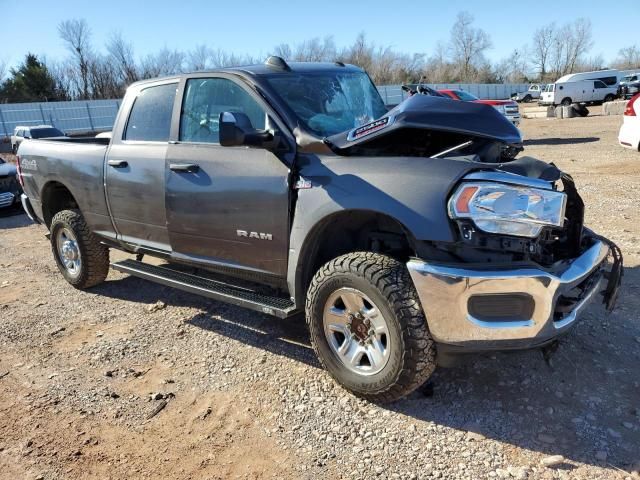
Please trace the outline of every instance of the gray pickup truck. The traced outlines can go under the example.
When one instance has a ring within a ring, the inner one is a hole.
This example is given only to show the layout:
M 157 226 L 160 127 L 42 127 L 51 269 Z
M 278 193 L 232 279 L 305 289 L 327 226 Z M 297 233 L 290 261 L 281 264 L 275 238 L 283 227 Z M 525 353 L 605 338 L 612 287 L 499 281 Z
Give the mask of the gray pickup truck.
M 288 63 L 272 56 L 264 64 L 137 82 L 127 90 L 110 139 L 26 140 L 19 149 L 19 177 L 24 186 L 23 206 L 31 218 L 48 228 L 54 258 L 65 280 L 78 289 L 92 288 L 106 279 L 109 268 L 282 318 L 305 313 L 313 347 L 328 372 L 347 389 L 371 401 L 393 401 L 413 391 L 432 375 L 438 358 L 464 352 L 538 347 L 548 344 L 572 327 L 588 302 L 603 292 L 606 305 L 613 307 L 622 272 L 622 257 L 614 244 L 583 227 L 583 204 L 570 177 L 553 166 L 527 157 L 505 162 L 503 147 L 520 143 L 519 131 L 496 110 L 486 105 L 416 94 L 388 112 L 366 72 L 356 67 L 339 63 Z M 110 264 L 111 247 L 137 256 Z M 144 256 L 159 257 L 163 261 L 145 262 Z

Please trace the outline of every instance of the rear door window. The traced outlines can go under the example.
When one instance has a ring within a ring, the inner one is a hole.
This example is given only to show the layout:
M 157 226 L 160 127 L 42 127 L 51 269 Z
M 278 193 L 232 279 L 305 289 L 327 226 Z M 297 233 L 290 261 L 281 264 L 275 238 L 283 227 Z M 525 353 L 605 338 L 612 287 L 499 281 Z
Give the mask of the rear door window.
M 137 141 L 150 141 L 163 142 L 169 140 L 173 107 L 177 89 L 177 83 L 161 85 L 146 88 L 139 93 L 132 107 L 123 139 Z

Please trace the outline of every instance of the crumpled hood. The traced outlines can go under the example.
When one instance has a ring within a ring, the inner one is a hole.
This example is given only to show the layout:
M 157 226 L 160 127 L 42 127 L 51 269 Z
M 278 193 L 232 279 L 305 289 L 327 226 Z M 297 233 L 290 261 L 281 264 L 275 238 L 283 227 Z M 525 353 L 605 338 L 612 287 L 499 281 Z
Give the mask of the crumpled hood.
M 498 141 L 507 144 L 520 144 L 522 140 L 519 130 L 499 112 L 493 107 L 479 103 L 458 101 L 440 97 L 421 95 L 414 95 L 400 104 L 378 120 L 349 131 L 344 132 L 328 137 L 327 140 L 334 148 L 343 149 L 369 142 L 382 137 L 403 128 L 415 128 L 454 133 Z

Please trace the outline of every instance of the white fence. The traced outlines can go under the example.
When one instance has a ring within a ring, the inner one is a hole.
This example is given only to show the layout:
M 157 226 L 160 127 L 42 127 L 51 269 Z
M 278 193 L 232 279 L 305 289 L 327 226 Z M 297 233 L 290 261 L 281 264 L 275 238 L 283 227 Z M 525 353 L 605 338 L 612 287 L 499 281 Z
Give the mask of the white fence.
M 94 100 L 90 101 L 73 101 L 7 104 L 0 104 L 0 139 L 12 135 L 16 126 L 31 126 L 45 124 L 54 126 L 67 133 L 75 133 L 96 132 L 110 130 L 114 123 L 116 115 L 120 105 L 120 100 Z
M 509 99 L 514 93 L 527 91 L 529 84 L 424 84 L 434 89 L 450 89 L 463 90 L 476 96 L 481 99 Z M 379 86 L 378 89 L 386 105 L 396 105 L 406 98 L 407 94 L 401 89 L 401 85 L 389 85 L 387 86 Z

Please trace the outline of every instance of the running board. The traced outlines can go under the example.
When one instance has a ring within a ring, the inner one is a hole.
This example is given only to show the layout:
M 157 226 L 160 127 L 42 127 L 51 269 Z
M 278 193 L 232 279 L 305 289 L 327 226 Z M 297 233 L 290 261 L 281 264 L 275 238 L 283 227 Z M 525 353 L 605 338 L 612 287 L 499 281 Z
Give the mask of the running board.
M 238 286 L 207 278 L 182 272 L 163 266 L 157 266 L 135 260 L 129 259 L 123 261 L 111 263 L 111 267 L 115 270 L 148 280 L 157 283 L 227 303 L 236 305 L 280 318 L 286 318 L 296 313 L 293 302 L 287 298 L 263 294 L 249 288 Z

